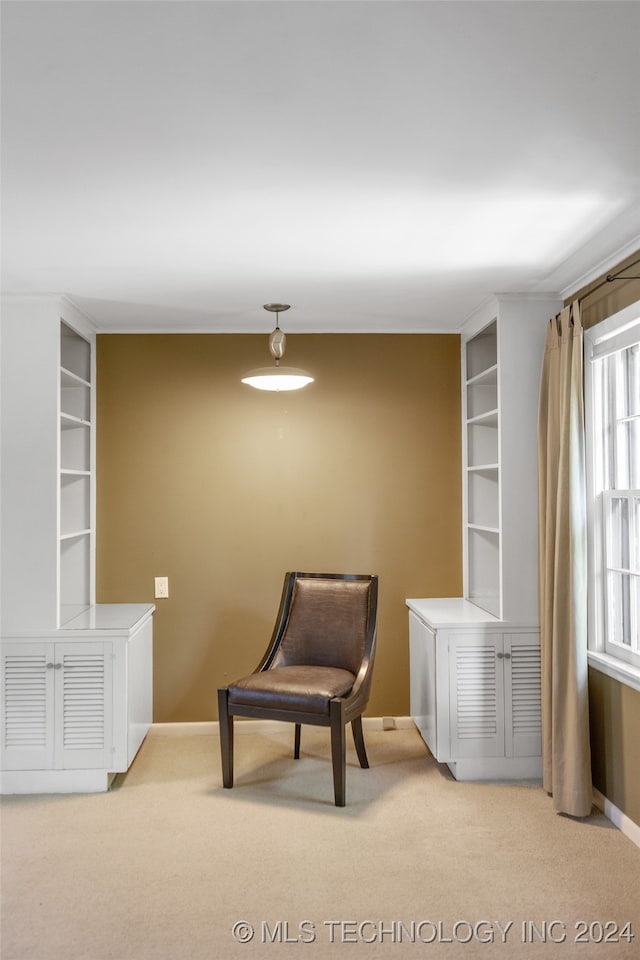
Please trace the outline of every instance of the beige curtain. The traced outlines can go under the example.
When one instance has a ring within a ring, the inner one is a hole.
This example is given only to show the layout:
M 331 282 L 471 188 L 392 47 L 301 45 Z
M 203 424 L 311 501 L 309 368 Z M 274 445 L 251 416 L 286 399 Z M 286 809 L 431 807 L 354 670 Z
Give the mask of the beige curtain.
M 542 717 L 543 787 L 553 798 L 553 806 L 556 811 L 579 817 L 590 815 L 592 794 L 588 711 L 587 659 L 587 581 L 585 460 L 583 366 L 583 338 L 579 302 L 575 302 L 549 322 L 541 383 L 538 437 L 539 467 L 539 523 L 540 613 L 542 671 Z

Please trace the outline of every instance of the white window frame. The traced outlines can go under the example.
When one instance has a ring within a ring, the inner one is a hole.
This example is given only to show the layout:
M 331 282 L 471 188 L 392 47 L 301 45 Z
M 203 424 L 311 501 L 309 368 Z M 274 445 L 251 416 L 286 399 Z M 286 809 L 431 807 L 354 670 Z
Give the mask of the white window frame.
M 608 467 L 603 461 L 601 437 L 607 423 L 615 419 L 612 411 L 598 392 L 599 378 L 603 359 L 640 341 L 640 300 L 586 331 L 584 337 L 585 369 L 585 403 L 588 546 L 588 660 L 591 666 L 640 691 L 640 638 L 636 650 L 612 642 L 608 634 L 609 614 L 612 598 L 609 592 L 610 577 L 606 568 L 616 567 L 610 551 L 614 536 L 611 524 L 612 501 L 628 499 L 630 507 L 632 498 L 640 496 L 640 490 L 612 490 L 608 480 Z M 635 565 L 629 577 L 632 595 L 640 603 L 640 578 L 636 581 Z M 640 635 L 640 617 L 636 607 L 630 627 L 633 639 Z M 632 521 L 629 513 L 630 537 L 640 536 L 640 530 L 636 530 L 637 518 Z

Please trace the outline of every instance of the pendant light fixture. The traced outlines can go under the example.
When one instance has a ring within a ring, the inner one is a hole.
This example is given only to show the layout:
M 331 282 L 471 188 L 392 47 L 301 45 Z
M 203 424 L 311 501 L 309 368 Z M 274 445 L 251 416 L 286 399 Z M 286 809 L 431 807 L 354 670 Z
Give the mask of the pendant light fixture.
M 313 377 L 305 371 L 297 368 L 280 366 L 280 361 L 284 355 L 287 338 L 279 326 L 279 313 L 290 309 L 290 304 L 269 303 L 263 305 L 265 310 L 276 314 L 276 325 L 269 338 L 269 349 L 275 360 L 275 365 L 271 367 L 263 367 L 248 372 L 241 381 L 257 389 L 269 391 L 288 391 L 300 389 L 313 381 Z

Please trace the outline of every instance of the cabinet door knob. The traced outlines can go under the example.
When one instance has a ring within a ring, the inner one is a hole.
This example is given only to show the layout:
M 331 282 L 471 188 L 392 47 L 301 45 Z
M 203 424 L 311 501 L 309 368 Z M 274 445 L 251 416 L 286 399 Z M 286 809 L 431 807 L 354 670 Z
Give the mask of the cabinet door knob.
M 60 662 L 54 664 L 54 669 L 58 670 L 62 668 L 62 663 Z
M 511 659 L 511 654 L 509 653 L 505 653 L 504 656 L 504 658 L 508 660 Z
M 48 662 L 46 665 L 46 669 L 52 669 L 54 668 L 54 664 L 52 662 Z
M 497 658 L 499 659 L 503 659 L 505 655 L 504 653 L 500 652 L 497 653 Z

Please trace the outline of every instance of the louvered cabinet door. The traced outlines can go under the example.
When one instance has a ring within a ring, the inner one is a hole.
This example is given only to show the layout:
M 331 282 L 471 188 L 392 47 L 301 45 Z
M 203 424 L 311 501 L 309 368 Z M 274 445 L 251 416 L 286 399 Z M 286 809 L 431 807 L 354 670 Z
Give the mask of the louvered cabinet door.
M 9 770 L 49 769 L 53 764 L 54 750 L 54 643 L 28 643 L 10 642 L 2 644 L 2 706 L 1 717 L 2 769 Z
M 504 638 L 505 668 L 505 718 L 506 752 L 507 756 L 520 757 L 535 757 L 541 755 L 541 683 L 539 634 L 538 633 L 506 634 Z
M 113 715 L 113 667 L 111 642 L 86 642 L 56 643 L 55 648 L 55 744 L 55 766 L 64 769 L 109 769 L 112 761 Z
M 456 759 L 490 757 L 503 757 L 505 752 L 503 647 L 501 635 L 458 634 L 449 636 L 450 723 L 451 757 Z

